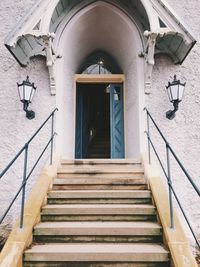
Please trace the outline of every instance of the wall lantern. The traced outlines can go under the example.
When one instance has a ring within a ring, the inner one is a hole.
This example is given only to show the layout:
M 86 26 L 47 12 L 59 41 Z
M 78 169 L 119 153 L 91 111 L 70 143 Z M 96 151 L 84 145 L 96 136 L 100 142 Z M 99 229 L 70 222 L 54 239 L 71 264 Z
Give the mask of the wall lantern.
M 34 84 L 29 81 L 29 76 L 27 76 L 26 80 L 21 83 L 22 84 L 17 83 L 18 87 L 18 89 L 20 100 L 23 104 L 23 108 L 26 113 L 26 117 L 31 120 L 31 119 L 35 118 L 35 112 L 31 110 L 28 110 L 28 107 L 29 105 L 32 101 L 34 94 L 36 90 L 36 88 Z
M 178 81 L 175 74 L 174 76 L 174 80 L 172 82 L 168 82 L 168 86 L 166 86 L 166 87 L 170 102 L 173 103 L 174 109 L 175 110 L 170 110 L 167 112 L 166 113 L 166 117 L 171 120 L 175 117 L 175 113 L 177 112 L 179 107 L 178 107 L 180 102 L 182 101 L 183 96 L 186 83 L 181 83 L 181 82 L 179 79 Z

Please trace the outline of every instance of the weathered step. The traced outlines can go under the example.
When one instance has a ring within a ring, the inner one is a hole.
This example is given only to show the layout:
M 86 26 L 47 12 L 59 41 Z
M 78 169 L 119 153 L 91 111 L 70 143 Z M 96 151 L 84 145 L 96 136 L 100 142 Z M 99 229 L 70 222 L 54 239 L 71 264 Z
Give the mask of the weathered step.
M 117 243 L 140 242 L 146 243 L 149 242 L 161 242 L 162 238 L 162 231 L 161 227 L 157 223 L 149 222 L 50 222 L 52 223 L 46 222 L 48 223 L 41 223 L 36 226 L 34 230 L 34 241 L 38 243 L 39 242 L 45 243 L 50 242 L 54 243 L 56 242 L 60 243 L 65 242 L 75 243 L 76 242 L 96 242 L 94 243 L 103 242 L 119 242 Z
M 146 190 L 125 190 L 127 191 L 121 190 L 116 191 L 114 190 L 86 190 L 68 191 L 64 191 L 58 190 L 60 191 L 53 191 L 49 192 L 48 197 L 48 203 L 51 204 L 106 204 L 144 204 L 151 203 L 151 195 L 150 191 Z
M 58 262 L 46 262 L 48 263 L 42 262 L 33 262 L 27 261 L 29 262 L 24 262 L 23 267 L 170 267 L 170 263 L 166 262 L 148 263 L 135 263 L 135 261 L 133 266 L 133 263 L 104 263 L 84 262 L 67 262 L 67 265 L 66 263 Z
M 98 165 L 109 166 L 115 166 L 124 165 L 122 166 L 131 165 L 141 165 L 141 163 L 139 160 L 119 159 L 84 159 L 77 159 L 73 160 L 62 160 L 61 164 L 63 165 L 61 166 L 70 166 L 68 165 L 76 166 L 83 165 L 81 166 L 88 165 L 95 165 L 100 166 Z
M 75 173 L 58 173 L 57 176 L 59 179 L 70 178 L 76 179 L 77 178 L 82 178 L 86 179 L 90 178 L 95 179 L 93 178 L 104 179 L 118 179 L 116 178 L 123 179 L 143 179 L 141 178 L 145 179 L 143 173 L 119 173 L 121 172 L 115 173 L 96 173 L 91 171 L 90 173 L 79 172 Z
M 73 185 L 63 184 L 54 184 L 53 186 L 53 190 L 90 190 L 146 190 L 148 189 L 148 185 L 146 184 L 142 184 L 126 185 L 122 184 L 124 185 L 117 184 L 119 185 L 113 185 L 109 184 L 103 185 L 99 184 L 101 185 L 93 184 L 95 185 L 89 184 L 80 184 L 82 185 L 77 184 Z
M 123 176 L 116 177 L 112 175 L 114 177 L 104 177 L 94 176 L 92 179 L 92 176 L 90 177 L 82 175 L 82 177 L 68 178 L 59 178 L 54 180 L 53 189 L 54 190 L 85 190 L 105 190 L 103 189 L 113 190 L 117 189 L 118 190 L 143 190 L 147 189 L 147 182 L 144 178 L 139 175 L 134 177 L 132 175 L 128 178 L 120 178 Z
M 77 179 L 69 178 L 55 179 L 54 181 L 54 185 L 58 184 L 62 184 L 81 185 L 81 184 L 86 185 L 84 184 L 96 185 L 101 184 L 99 185 L 104 185 L 108 184 L 113 185 L 126 185 L 141 184 L 145 184 L 148 182 L 143 178 L 95 178 L 97 177 L 91 178 L 87 178 L 81 177 L 83 178 L 75 178 Z
M 82 243 L 80 244 L 55 244 L 37 245 L 26 251 L 24 257 L 24 261 L 28 263 L 29 262 L 45 262 L 48 267 L 50 262 L 59 263 L 59 262 L 66 263 L 70 262 L 75 264 L 76 262 L 85 263 L 83 262 L 100 263 L 128 263 L 161 263 L 169 261 L 169 254 L 167 250 L 162 246 L 158 244 L 125 244 L 121 243 L 115 244 L 107 244 L 103 243 L 95 244 Z M 25 266 L 33 266 L 29 263 L 30 265 Z M 62 266 L 68 266 L 67 264 Z M 82 266 L 81 264 L 76 266 Z M 85 265 L 88 266 L 93 266 L 91 265 Z
M 126 166 L 126 168 L 124 168 L 124 166 L 83 166 L 85 165 L 81 166 L 77 165 L 79 166 L 73 166 L 63 167 L 58 169 L 58 173 L 59 175 L 64 174 L 106 174 L 113 174 L 117 173 L 126 174 L 143 174 L 144 172 L 141 166 L 135 165 L 137 166 Z
M 126 221 L 137 220 L 141 221 L 148 220 L 155 220 L 156 215 L 156 211 L 154 206 L 149 204 L 143 205 L 145 204 L 134 204 L 130 205 L 126 204 L 97 204 L 99 205 L 91 204 L 83 204 L 79 205 L 75 204 L 72 205 L 68 204 L 62 205 L 47 205 L 43 207 L 42 212 L 42 221 L 71 221 L 75 220 L 84 221 L 84 220 L 89 221 L 94 221 L 98 220 L 105 221 L 119 221 L 123 220 Z

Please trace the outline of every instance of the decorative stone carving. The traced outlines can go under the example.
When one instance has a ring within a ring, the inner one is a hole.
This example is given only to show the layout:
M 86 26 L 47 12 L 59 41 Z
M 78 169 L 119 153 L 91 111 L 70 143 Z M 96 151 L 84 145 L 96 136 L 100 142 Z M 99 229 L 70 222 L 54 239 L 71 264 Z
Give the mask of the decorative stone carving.
M 154 33 L 147 31 L 145 31 L 144 34 L 144 36 L 148 38 L 148 40 L 146 46 L 144 55 L 145 59 L 146 66 L 144 67 L 146 68 L 145 75 L 145 92 L 146 94 L 150 94 L 151 90 L 152 75 L 153 67 L 155 63 L 154 57 L 155 51 L 156 37 L 157 39 L 158 33 Z
M 55 34 L 53 33 L 43 37 L 44 45 L 45 45 L 46 63 L 49 72 L 50 86 L 51 95 L 55 95 L 56 93 L 56 86 L 55 69 L 55 62 L 57 57 L 56 56 L 53 46 L 53 39 L 55 38 Z

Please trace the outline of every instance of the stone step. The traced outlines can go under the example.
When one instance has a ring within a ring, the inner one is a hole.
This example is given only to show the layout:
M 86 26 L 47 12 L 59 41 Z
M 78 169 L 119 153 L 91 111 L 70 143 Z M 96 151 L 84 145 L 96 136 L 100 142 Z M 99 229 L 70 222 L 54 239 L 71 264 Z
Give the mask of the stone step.
M 27 261 L 29 262 L 24 262 L 23 267 L 170 267 L 170 263 L 168 262 L 163 262 L 145 263 L 135 263 L 135 261 L 133 266 L 133 263 L 110 263 L 101 263 L 95 262 L 97 263 L 91 262 L 67 262 L 67 264 L 60 262 L 53 263 L 51 262 L 46 262 L 48 263 L 42 262 L 33 262 Z
M 67 263 L 69 262 L 74 264 L 78 262 L 83 263 L 85 262 L 89 264 L 89 262 L 94 263 L 126 263 L 158 263 L 169 262 L 169 254 L 167 250 L 162 246 L 158 244 L 125 244 L 121 243 L 115 244 L 107 244 L 103 243 L 93 244 L 83 243 L 79 244 L 78 243 L 74 244 L 54 244 L 36 245 L 26 251 L 24 255 L 24 262 L 27 262 L 28 266 L 35 266 L 31 263 L 37 262 L 41 263 L 43 262 L 48 265 L 39 265 L 42 266 L 50 266 L 49 263 L 57 264 L 53 266 L 59 266 L 58 263 Z M 85 266 L 83 265 L 76 265 L 79 266 Z M 62 266 L 68 266 L 67 264 Z M 93 266 L 91 265 L 85 265 L 88 266 Z
M 126 166 L 126 168 L 123 167 L 125 166 L 90 166 L 87 165 L 83 166 L 73 166 L 63 167 L 58 169 L 58 174 L 100 174 L 114 174 L 116 173 L 125 175 L 128 174 L 144 174 L 143 168 L 142 167 L 138 165 L 134 166 Z
M 49 204 L 88 204 L 113 204 L 134 204 L 151 203 L 151 195 L 150 191 L 146 190 L 129 190 L 125 191 L 121 190 L 116 191 L 112 190 L 87 190 L 67 191 L 63 191 L 59 190 L 61 191 L 50 191 L 47 199 Z
M 148 204 L 150 205 L 132 205 L 122 204 L 124 205 L 116 204 L 109 204 L 105 205 L 101 204 L 99 205 L 91 204 L 75 205 L 77 204 L 71 205 L 66 205 L 68 204 L 64 205 L 48 205 L 44 206 L 42 210 L 42 214 L 69 214 L 90 215 L 94 214 L 95 215 L 107 215 L 105 214 L 114 215 L 122 215 L 135 214 L 139 214 L 154 215 L 155 213 L 155 206 Z
M 141 184 L 145 184 L 148 182 L 143 178 L 139 177 L 129 178 L 95 178 L 97 177 L 91 178 L 87 178 L 83 177 L 81 178 L 75 178 L 77 179 L 69 178 L 55 179 L 54 181 L 54 185 L 58 185 L 62 184 L 69 185 L 83 185 L 87 184 L 92 185 L 107 185 L 105 184 L 114 185 L 128 185 Z
M 134 184 L 130 185 L 122 184 L 114 184 L 116 185 L 108 184 L 74 184 L 76 185 L 70 184 L 61 183 L 59 184 L 54 184 L 53 186 L 53 190 L 74 190 L 74 191 L 81 190 L 125 190 L 123 191 L 130 190 L 146 190 L 148 189 L 148 185 L 146 184 Z
M 116 177 L 118 178 L 108 177 L 97 177 L 95 176 L 94 178 L 86 176 L 80 177 L 71 178 L 71 176 L 67 178 L 59 178 L 54 180 L 53 189 L 54 190 L 96 190 L 105 190 L 103 189 L 112 190 L 146 190 L 147 188 L 147 181 L 139 175 L 138 176 L 126 178 Z
M 98 165 L 107 166 L 118 166 L 123 165 L 121 166 L 132 165 L 141 165 L 141 164 L 140 160 L 126 159 L 76 159 L 74 160 L 62 160 L 61 163 L 62 166 L 68 166 L 72 165 L 73 166 L 77 166 L 82 165 L 80 166 L 89 165 L 93 165 L 100 166 Z
M 85 179 L 90 178 L 95 179 L 93 178 L 104 179 L 118 179 L 116 178 L 123 179 L 131 179 L 136 178 L 140 179 L 142 178 L 146 180 L 143 173 L 93 173 L 95 172 L 87 173 L 80 173 L 76 172 L 78 173 L 58 173 L 57 178 L 74 178 L 72 179 L 79 178 L 83 178 Z
M 51 243 L 59 242 L 57 243 L 68 242 L 74 243 L 81 242 L 96 242 L 94 243 L 103 242 L 115 242 L 119 243 L 126 242 L 124 243 L 133 242 L 141 242 L 145 243 L 150 242 L 162 242 L 162 231 L 161 227 L 157 223 L 149 222 L 50 222 L 52 223 L 47 222 L 45 223 L 41 223 L 36 226 L 34 230 L 34 241 L 38 243 L 40 242 L 44 243 L 53 242 Z
M 62 205 L 47 205 L 43 207 L 41 215 L 42 221 L 74 221 L 72 220 L 79 221 L 95 221 L 99 220 L 104 221 L 122 221 L 120 220 L 128 221 L 137 220 L 141 221 L 148 220 L 155 220 L 156 216 L 156 210 L 154 206 L 149 204 L 118 204 L 72 204 L 66 204 Z

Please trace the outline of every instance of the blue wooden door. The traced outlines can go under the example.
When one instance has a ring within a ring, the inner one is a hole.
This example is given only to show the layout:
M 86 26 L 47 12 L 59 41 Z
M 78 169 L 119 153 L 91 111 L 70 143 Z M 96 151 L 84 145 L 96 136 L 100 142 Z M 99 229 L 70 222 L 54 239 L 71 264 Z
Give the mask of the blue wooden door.
M 124 122 L 123 101 L 123 85 L 121 84 L 111 84 L 110 87 L 110 118 L 111 138 L 111 158 L 124 158 Z
M 76 105 L 76 131 L 75 150 L 75 158 L 79 159 L 84 158 L 86 158 L 88 148 L 89 138 L 89 134 L 88 121 L 89 117 L 88 102 L 88 98 L 87 94 L 85 94 L 83 89 L 81 88 L 77 88 Z

